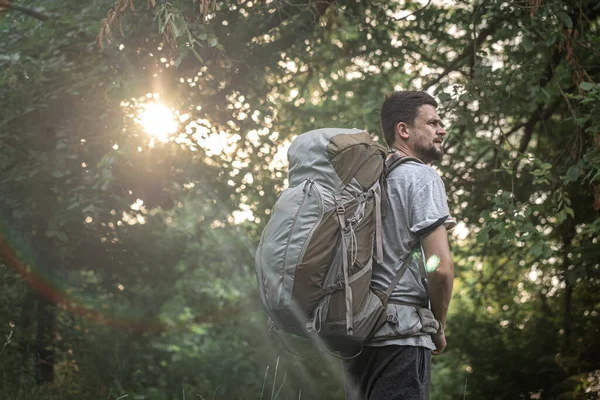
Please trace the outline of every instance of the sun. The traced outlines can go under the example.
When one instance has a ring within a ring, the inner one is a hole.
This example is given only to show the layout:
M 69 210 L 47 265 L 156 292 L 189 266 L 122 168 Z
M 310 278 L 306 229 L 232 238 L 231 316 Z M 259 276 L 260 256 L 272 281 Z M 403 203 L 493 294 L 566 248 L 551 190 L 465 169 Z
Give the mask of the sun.
M 146 133 L 160 141 L 165 142 L 169 141 L 169 136 L 176 132 L 178 126 L 173 113 L 169 108 L 159 103 L 149 103 L 141 106 L 139 114 L 139 122 Z

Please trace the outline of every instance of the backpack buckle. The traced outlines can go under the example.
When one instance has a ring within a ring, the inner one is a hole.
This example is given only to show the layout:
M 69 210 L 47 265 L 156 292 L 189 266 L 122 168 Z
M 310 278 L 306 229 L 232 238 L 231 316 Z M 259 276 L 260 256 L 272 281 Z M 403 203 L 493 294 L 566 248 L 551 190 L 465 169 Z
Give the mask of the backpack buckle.
M 343 290 L 345 287 L 345 283 L 342 281 L 338 281 L 338 282 L 327 286 L 326 288 L 326 292 L 327 294 L 331 294 L 337 291 Z
M 387 322 L 394 324 L 396 324 L 398 321 L 398 319 L 396 315 L 388 315 L 387 318 Z
M 338 204 L 336 207 L 336 211 L 338 215 L 343 215 L 345 212 L 345 208 L 343 204 Z

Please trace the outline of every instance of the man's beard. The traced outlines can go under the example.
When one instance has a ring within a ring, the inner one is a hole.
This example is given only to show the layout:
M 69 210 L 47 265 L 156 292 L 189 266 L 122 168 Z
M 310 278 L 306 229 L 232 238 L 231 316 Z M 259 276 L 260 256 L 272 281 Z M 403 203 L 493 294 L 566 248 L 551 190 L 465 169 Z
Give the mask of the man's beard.
M 428 146 L 422 144 L 418 144 L 415 149 L 419 159 L 426 163 L 430 163 L 435 161 L 439 161 L 443 158 L 444 150 L 442 146 L 438 147 L 433 143 L 432 145 Z

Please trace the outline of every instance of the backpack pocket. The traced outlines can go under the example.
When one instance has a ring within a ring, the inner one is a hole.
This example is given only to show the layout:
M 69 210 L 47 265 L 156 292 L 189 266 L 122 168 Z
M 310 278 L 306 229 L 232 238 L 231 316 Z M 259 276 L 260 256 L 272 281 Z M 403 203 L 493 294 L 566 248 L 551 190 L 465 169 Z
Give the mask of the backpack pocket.
M 420 315 L 418 311 L 418 307 L 414 306 L 395 304 L 388 304 L 386 321 L 373 335 L 372 341 L 377 341 L 418 335 L 423 327 Z
M 270 219 L 263 232 L 256 256 L 256 264 L 259 287 L 263 303 L 269 310 L 288 310 L 293 306 L 292 293 L 296 268 L 308 241 L 323 215 L 322 199 L 312 180 L 307 180 L 302 184 L 284 191 L 275 205 Z
M 387 317 L 386 321 L 374 334 L 370 341 L 380 341 L 399 338 L 424 335 L 435 334 L 439 332 L 441 328 L 440 322 L 436 320 L 431 310 L 422 307 L 393 303 L 387 305 Z
M 385 307 L 381 299 L 371 290 L 370 283 L 372 271 L 372 261 L 350 277 L 349 282 L 353 296 L 353 335 L 347 335 L 346 317 L 345 289 L 342 285 L 330 294 L 326 295 L 315 314 L 315 329 L 319 331 L 319 336 L 331 351 L 346 349 L 365 342 L 386 319 Z
M 435 318 L 431 310 L 427 308 L 417 308 L 417 312 L 419 315 L 422 326 L 420 332 L 428 334 L 435 334 L 440 332 L 441 328 L 441 323 L 437 320 Z
M 372 260 L 369 260 L 366 266 L 365 266 L 349 277 L 349 284 L 352 291 L 353 301 L 352 314 L 355 315 L 357 313 L 364 307 L 370 292 L 370 285 L 372 273 Z M 340 284 L 341 290 L 334 291 L 331 296 L 327 318 L 328 321 L 336 321 L 341 320 L 345 321 L 346 310 L 345 295 L 346 291 L 342 281 Z

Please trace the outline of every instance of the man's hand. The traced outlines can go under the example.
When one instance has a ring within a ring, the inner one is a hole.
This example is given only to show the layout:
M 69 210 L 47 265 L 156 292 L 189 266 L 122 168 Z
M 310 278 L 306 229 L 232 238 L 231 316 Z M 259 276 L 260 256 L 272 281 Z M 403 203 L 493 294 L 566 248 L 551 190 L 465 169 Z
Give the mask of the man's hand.
M 437 334 L 431 335 L 431 337 L 436 347 L 436 349 L 432 351 L 433 356 L 434 355 L 440 355 L 443 351 L 445 348 L 447 344 L 446 340 L 445 335 L 444 333 L 441 333 Z

